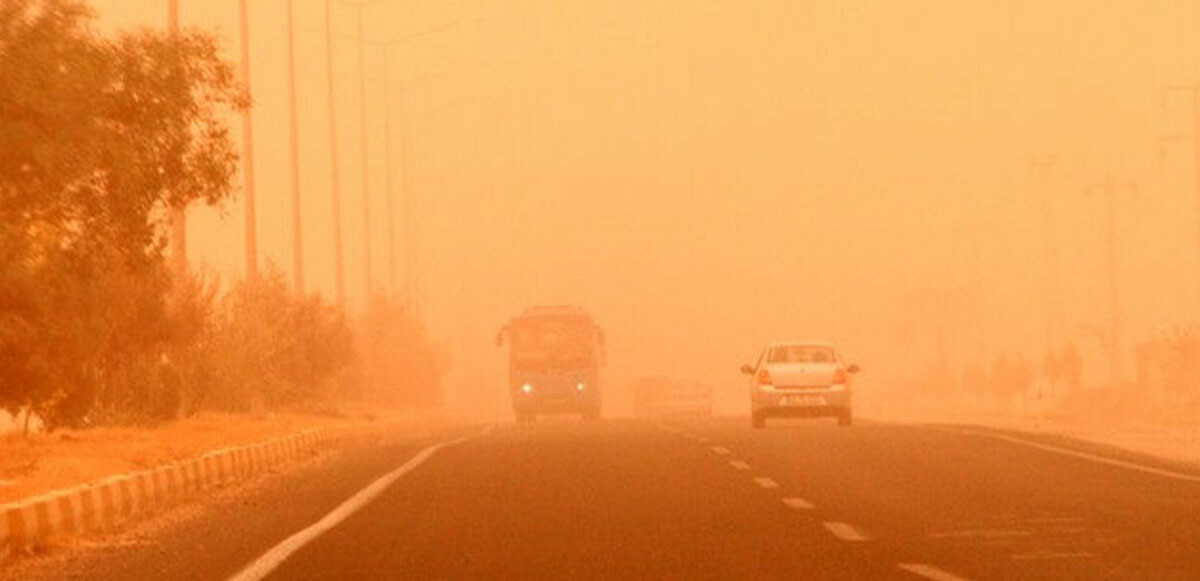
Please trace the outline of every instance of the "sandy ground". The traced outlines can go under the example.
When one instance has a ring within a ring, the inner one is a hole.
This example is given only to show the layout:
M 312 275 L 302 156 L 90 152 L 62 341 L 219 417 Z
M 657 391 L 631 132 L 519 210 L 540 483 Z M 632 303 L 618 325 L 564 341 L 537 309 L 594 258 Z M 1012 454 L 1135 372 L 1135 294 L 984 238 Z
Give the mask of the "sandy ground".
M 396 419 L 369 419 L 363 414 L 350 414 L 345 417 L 334 417 L 292 414 L 250 415 L 226 415 L 210 414 L 178 421 L 154 428 L 104 428 L 80 431 L 64 430 L 49 434 L 35 434 L 26 439 L 16 432 L 0 436 L 0 503 L 86 483 L 112 475 L 129 472 L 200 455 L 211 450 L 261 441 L 312 428 L 342 428 L 365 427 L 375 422 Z

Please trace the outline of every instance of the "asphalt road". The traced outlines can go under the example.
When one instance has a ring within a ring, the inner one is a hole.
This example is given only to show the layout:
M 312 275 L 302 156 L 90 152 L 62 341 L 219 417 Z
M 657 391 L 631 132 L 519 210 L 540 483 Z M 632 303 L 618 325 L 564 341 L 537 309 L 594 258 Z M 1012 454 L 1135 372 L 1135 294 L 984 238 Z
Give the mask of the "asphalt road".
M 1148 459 L 1109 454 L 985 432 L 966 433 L 953 428 L 872 424 L 840 429 L 828 421 L 800 421 L 753 431 L 744 419 L 667 422 L 557 420 L 530 426 L 498 425 L 485 434 L 475 426 L 349 442 L 302 467 L 219 497 L 110 541 L 71 548 L 7 572 L 25 579 L 228 579 L 300 531 L 284 559 L 267 560 L 265 579 L 753 579 L 1200 579 L 1200 478 Z M 334 510 L 389 473 L 395 481 L 375 487 L 376 496 L 338 512 Z M 431 451 L 428 446 L 468 438 Z M 309 528 L 325 518 L 323 530 Z

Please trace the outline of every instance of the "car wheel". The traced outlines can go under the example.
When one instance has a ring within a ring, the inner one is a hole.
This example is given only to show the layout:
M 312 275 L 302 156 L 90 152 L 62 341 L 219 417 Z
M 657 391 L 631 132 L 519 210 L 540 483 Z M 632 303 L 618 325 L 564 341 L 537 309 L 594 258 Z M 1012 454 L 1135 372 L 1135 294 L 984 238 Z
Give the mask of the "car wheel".
M 764 428 L 766 423 L 766 419 L 764 415 L 760 413 L 756 412 L 752 412 L 751 417 L 751 423 L 752 427 L 757 429 Z
M 840 411 L 837 417 L 838 425 L 843 427 L 852 426 L 852 410 L 848 408 Z

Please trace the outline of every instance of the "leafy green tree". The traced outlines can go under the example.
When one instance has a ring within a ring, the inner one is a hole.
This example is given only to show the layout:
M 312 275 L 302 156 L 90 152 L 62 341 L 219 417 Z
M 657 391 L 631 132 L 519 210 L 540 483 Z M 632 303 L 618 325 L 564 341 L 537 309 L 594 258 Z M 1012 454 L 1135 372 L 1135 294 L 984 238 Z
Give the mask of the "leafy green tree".
M 169 34 L 142 30 L 109 38 L 96 35 L 89 26 L 94 14 L 79 0 L 0 0 L 0 275 L 0 405 L 8 409 L 33 409 L 51 426 L 83 423 L 95 409 L 128 410 L 140 415 L 167 416 L 174 399 L 164 368 L 174 331 L 166 299 L 172 283 L 164 268 L 165 224 L 171 209 L 198 201 L 216 205 L 232 196 L 236 159 L 226 121 L 230 112 L 249 106 L 228 64 L 219 58 L 215 37 L 199 32 Z

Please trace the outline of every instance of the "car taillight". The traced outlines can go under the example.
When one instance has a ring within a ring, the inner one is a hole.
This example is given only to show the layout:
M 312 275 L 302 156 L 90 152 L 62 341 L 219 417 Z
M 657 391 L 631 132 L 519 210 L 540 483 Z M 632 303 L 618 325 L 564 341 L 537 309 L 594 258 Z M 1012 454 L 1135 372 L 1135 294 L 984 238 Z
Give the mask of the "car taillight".
M 765 369 L 760 369 L 757 373 L 755 377 L 756 383 L 763 385 L 767 385 L 771 384 L 771 378 L 769 372 Z
M 832 384 L 845 384 L 847 380 L 847 375 L 845 369 L 839 368 L 834 373 Z

